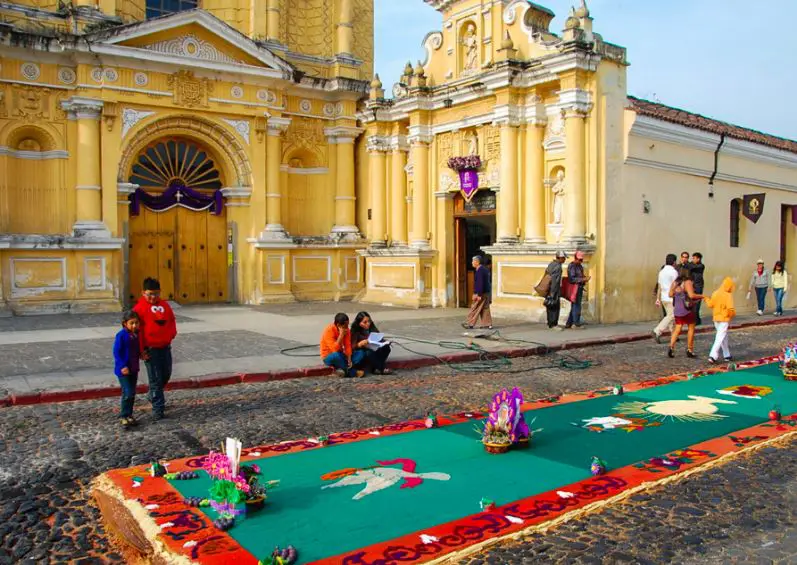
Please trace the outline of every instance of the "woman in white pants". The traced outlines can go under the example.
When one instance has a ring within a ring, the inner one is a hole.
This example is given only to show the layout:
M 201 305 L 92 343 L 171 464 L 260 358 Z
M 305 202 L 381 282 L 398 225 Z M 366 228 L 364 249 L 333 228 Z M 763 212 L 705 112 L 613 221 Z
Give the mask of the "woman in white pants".
M 705 299 L 706 305 L 713 310 L 713 319 L 716 332 L 715 339 L 709 355 L 709 363 L 715 363 L 718 361 L 721 350 L 725 361 L 730 361 L 731 357 L 728 342 L 728 334 L 730 323 L 736 314 L 732 294 L 735 289 L 735 285 L 733 281 L 730 277 L 726 277 L 720 287 L 710 297 Z

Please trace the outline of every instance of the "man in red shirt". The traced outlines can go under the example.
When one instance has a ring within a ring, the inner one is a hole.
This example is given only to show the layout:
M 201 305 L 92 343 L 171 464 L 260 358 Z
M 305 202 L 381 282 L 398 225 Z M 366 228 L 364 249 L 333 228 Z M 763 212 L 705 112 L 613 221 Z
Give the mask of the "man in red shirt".
M 164 418 L 165 402 L 164 390 L 170 379 L 172 372 L 172 362 L 171 343 L 177 334 L 175 315 L 167 302 L 160 299 L 160 286 L 159 281 L 153 278 L 144 279 L 142 296 L 133 309 L 138 315 L 141 323 L 139 332 L 143 357 L 147 369 L 149 385 L 149 398 L 152 404 L 153 416 L 156 421 Z

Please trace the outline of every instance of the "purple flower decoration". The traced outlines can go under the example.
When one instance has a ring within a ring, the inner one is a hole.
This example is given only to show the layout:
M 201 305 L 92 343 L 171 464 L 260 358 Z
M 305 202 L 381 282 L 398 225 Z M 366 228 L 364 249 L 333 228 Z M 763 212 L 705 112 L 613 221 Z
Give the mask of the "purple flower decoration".
M 456 171 L 469 170 L 475 170 L 480 168 L 482 164 L 479 155 L 468 155 L 470 156 L 458 157 L 451 157 L 448 161 L 448 167 Z

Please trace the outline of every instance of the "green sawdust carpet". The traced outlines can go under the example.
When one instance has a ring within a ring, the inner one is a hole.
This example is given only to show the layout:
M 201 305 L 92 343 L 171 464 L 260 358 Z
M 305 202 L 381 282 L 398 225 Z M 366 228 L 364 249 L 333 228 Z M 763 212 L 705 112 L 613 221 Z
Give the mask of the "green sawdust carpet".
M 596 455 L 607 462 L 609 469 L 629 465 L 761 423 L 775 404 L 786 414 L 797 411 L 797 382 L 785 382 L 776 364 L 741 371 L 717 374 L 616 396 L 607 396 L 526 412 L 531 428 L 544 428 L 528 448 L 497 456 L 484 452 L 472 422 L 261 459 L 264 480 L 279 479 L 282 484 L 270 494 L 266 508 L 255 516 L 239 520 L 228 533 L 254 556 L 268 555 L 275 546 L 293 545 L 300 549 L 302 563 L 321 559 L 394 538 L 479 512 L 482 496 L 502 505 L 588 478 L 591 456 Z M 171 482 L 183 496 L 206 496 L 211 483 L 203 471 L 201 480 Z M 738 395 L 728 389 L 742 384 L 766 389 L 742 389 Z

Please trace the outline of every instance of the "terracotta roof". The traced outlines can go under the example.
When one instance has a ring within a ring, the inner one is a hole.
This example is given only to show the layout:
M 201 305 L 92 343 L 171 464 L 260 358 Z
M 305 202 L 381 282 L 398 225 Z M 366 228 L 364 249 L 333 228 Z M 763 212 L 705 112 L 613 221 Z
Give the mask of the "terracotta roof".
M 680 109 L 641 99 L 628 95 L 629 107 L 638 114 L 689 127 L 698 129 L 719 135 L 724 134 L 728 137 L 759 144 L 790 152 L 797 153 L 797 141 L 787 139 L 767 134 L 709 118 Z

